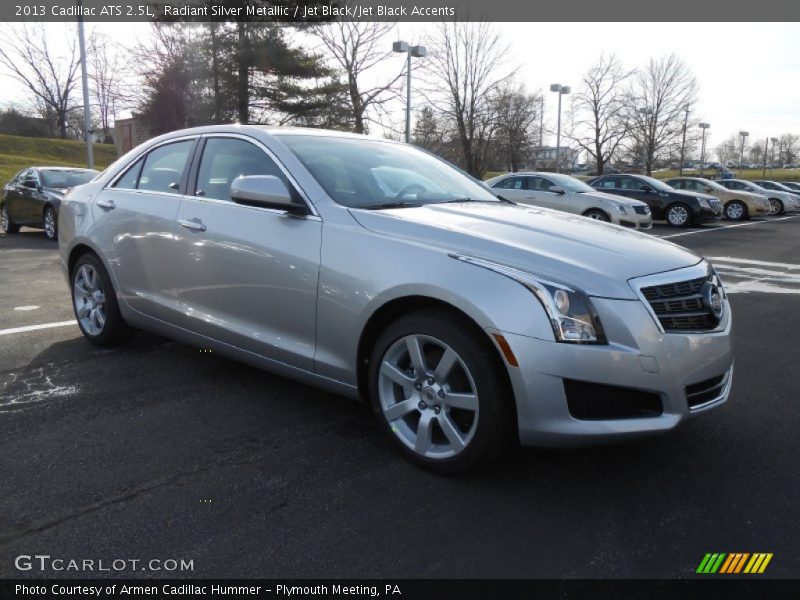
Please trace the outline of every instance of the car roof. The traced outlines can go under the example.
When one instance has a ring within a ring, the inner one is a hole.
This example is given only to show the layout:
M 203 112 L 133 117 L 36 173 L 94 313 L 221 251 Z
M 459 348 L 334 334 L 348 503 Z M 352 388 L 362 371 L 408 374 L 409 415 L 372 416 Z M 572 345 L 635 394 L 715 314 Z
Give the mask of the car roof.
M 27 169 L 45 170 L 60 171 L 70 171 L 93 172 L 99 172 L 98 170 L 80 167 L 51 166 L 33 166 L 31 167 L 27 167 Z
M 167 138 L 208 133 L 243 133 L 257 131 L 278 136 L 296 135 L 326 137 L 332 137 L 356 139 L 368 139 L 396 143 L 400 142 L 382 137 L 336 130 L 288 126 L 284 127 L 277 127 L 262 125 L 244 125 L 233 123 L 231 124 L 199 126 L 170 132 L 161 137 Z

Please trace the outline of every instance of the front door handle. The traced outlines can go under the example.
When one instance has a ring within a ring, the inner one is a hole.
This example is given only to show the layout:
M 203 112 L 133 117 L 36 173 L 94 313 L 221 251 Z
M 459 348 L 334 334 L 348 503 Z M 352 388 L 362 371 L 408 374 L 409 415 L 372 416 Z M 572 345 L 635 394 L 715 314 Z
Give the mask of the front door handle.
M 207 229 L 206 225 L 202 223 L 199 219 L 195 218 L 191 219 L 181 219 L 177 222 L 183 227 L 190 230 L 195 231 L 199 231 L 203 232 Z
M 524 196 L 528 199 L 535 199 L 535 196 L 531 194 L 527 194 Z
M 102 207 L 100 208 L 108 209 L 110 210 L 115 208 L 116 206 L 114 201 L 109 199 L 101 199 L 97 201 L 97 206 Z

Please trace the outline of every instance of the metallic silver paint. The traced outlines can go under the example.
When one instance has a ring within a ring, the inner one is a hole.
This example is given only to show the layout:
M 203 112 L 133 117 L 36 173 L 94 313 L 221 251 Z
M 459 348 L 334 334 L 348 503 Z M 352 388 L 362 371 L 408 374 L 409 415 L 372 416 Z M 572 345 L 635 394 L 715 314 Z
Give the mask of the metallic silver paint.
M 121 314 L 130 325 L 154 331 L 341 394 L 358 396 L 358 343 L 368 320 L 387 303 L 413 297 L 431 298 L 460 310 L 488 334 L 502 332 L 519 362 L 519 368 L 507 367 L 515 395 L 521 441 L 533 444 L 574 444 L 668 430 L 690 415 L 682 387 L 732 370 L 729 307 L 725 299 L 723 331 L 683 335 L 662 333 L 631 280 L 699 265 L 701 258 L 674 244 L 612 225 L 561 212 L 489 202 L 452 204 L 374 211 L 347 208 L 334 202 L 281 141 L 280 135 L 351 135 L 309 130 L 271 130 L 250 126 L 211 126 L 161 136 L 129 152 L 90 183 L 77 188 L 61 203 L 59 247 L 64 271 L 76 246 L 90 247 L 105 264 L 117 292 Z M 279 211 L 196 197 L 108 188 L 131 162 L 156 145 L 183 137 L 234 136 L 250 140 L 274 158 L 308 204 L 312 215 L 300 218 Z M 608 337 L 608 345 L 577 346 L 556 342 L 545 311 L 529 290 L 509 277 L 449 257 L 454 252 L 477 257 L 580 288 L 590 296 Z M 578 421 L 569 416 L 564 398 L 563 377 L 642 388 L 660 393 L 666 407 L 662 417 L 613 421 Z M 202 223 L 206 229 L 184 227 L 181 222 Z M 708 407 L 723 403 L 729 384 L 724 395 Z M 115 208 L 100 207 L 112 200 Z

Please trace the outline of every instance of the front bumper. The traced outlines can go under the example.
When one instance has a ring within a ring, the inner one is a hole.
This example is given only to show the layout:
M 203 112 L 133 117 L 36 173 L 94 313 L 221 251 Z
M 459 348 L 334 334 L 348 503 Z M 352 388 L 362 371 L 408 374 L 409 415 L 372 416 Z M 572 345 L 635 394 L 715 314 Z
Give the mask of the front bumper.
M 627 213 L 623 215 L 615 214 L 615 218 L 613 222 L 624 227 L 634 229 L 642 229 L 644 230 L 652 228 L 652 214 L 649 213 L 645 215 L 634 213 Z
M 713 221 L 720 220 L 722 216 L 722 210 L 717 208 L 709 208 L 701 207 L 695 214 L 695 219 L 699 221 Z
M 609 345 L 572 345 L 502 332 L 518 361 L 519 367 L 509 369 L 516 397 L 520 440 L 526 446 L 571 446 L 624 440 L 671 430 L 687 418 L 721 405 L 727 400 L 732 380 L 733 360 L 730 335 L 730 306 L 725 300 L 724 328 L 714 333 L 663 334 L 642 302 L 592 298 L 609 341 Z M 586 420 L 573 417 L 568 404 L 565 380 L 625 388 L 659 396 L 662 408 L 660 414 L 645 417 Z M 695 389 L 698 383 L 721 378 L 719 390 L 690 409 L 687 394 Z

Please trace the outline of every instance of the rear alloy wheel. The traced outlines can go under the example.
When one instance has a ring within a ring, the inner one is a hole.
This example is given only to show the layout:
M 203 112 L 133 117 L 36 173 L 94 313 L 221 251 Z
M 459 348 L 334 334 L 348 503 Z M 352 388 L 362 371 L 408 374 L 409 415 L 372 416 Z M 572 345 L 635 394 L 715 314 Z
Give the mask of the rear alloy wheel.
M 20 226 L 12 223 L 8 211 L 7 207 L 4 203 L 0 209 L 0 221 L 2 228 L 3 232 L 7 234 L 15 234 L 19 232 Z
M 104 266 L 96 255 L 87 252 L 78 259 L 73 269 L 71 277 L 73 294 L 73 308 L 81 331 L 89 341 L 99 346 L 110 347 L 119 345 L 128 340 L 134 331 L 124 321 L 120 313 L 115 292 Z
M 583 216 L 596 220 L 606 222 L 611 222 L 609 217 L 603 210 L 597 209 L 590 209 L 583 213 Z
M 772 210 L 770 214 L 775 215 L 779 215 L 784 214 L 784 206 L 782 201 L 776 198 L 770 198 L 769 200 Z
M 49 206 L 44 210 L 43 220 L 45 232 L 48 239 L 53 240 L 57 240 L 57 217 L 54 208 Z
M 741 201 L 733 200 L 725 205 L 725 215 L 727 219 L 735 221 L 743 220 L 747 218 L 747 208 Z
M 666 220 L 669 225 L 675 227 L 685 227 L 689 224 L 691 215 L 690 210 L 687 206 L 681 203 L 676 203 L 669 207 L 666 212 Z
M 513 414 L 509 409 L 511 394 L 499 355 L 484 334 L 448 311 L 433 309 L 410 314 L 390 325 L 377 341 L 371 357 L 369 379 L 371 403 L 378 419 L 404 454 L 423 467 L 441 473 L 455 473 L 475 467 L 488 461 L 504 448 L 513 436 Z

